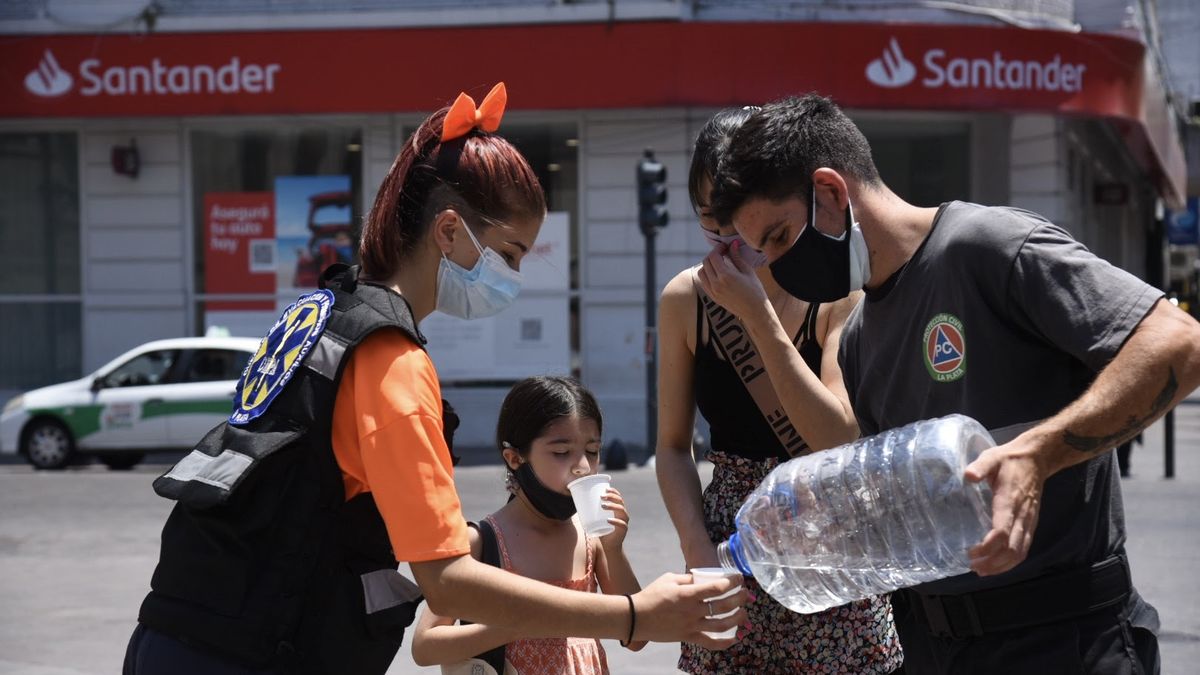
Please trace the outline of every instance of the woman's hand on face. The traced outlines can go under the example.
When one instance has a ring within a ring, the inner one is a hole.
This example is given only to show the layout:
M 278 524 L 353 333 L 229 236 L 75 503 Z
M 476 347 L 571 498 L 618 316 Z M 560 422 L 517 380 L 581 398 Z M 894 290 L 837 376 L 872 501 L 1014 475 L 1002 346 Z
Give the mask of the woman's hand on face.
M 754 269 L 747 265 L 741 256 L 742 242 L 736 240 L 731 247 L 716 246 L 704 260 L 698 274 L 701 285 L 706 294 L 720 305 L 731 312 L 746 324 L 770 311 L 769 299 Z
M 621 549 L 625 538 L 628 532 L 628 525 L 630 517 L 622 496 L 616 489 L 610 486 L 601 500 L 601 508 L 613 511 L 613 516 L 608 519 L 609 523 L 614 525 L 614 531 L 600 537 L 601 546 L 607 551 L 615 551 Z

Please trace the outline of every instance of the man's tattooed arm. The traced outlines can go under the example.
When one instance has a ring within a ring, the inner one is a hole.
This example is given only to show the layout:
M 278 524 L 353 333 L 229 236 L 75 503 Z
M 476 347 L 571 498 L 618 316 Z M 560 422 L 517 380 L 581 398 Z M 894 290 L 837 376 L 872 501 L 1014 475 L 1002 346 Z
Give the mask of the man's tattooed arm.
M 1115 432 L 1099 436 L 1078 435 L 1069 429 L 1064 432 L 1063 441 L 1068 447 L 1083 453 L 1095 453 L 1109 449 L 1132 439 L 1146 427 L 1169 409 L 1179 389 L 1178 381 L 1173 367 L 1168 367 L 1167 381 L 1152 403 L 1148 412 L 1142 416 L 1132 415 L 1127 418 L 1124 426 Z
M 1172 408 L 1176 403 L 1200 384 L 1200 323 L 1166 301 L 1160 300 L 1144 318 L 1113 359 L 1098 375 L 1082 396 L 1057 414 L 1028 432 L 1047 476 L 1069 466 L 1086 461 L 1132 438 Z

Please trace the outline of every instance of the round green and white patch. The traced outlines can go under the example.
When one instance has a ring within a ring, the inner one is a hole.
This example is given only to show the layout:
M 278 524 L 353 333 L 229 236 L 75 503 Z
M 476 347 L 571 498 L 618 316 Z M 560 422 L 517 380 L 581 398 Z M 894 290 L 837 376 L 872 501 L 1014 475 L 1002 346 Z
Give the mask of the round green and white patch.
M 925 365 L 932 378 L 939 382 L 950 382 L 960 379 L 965 374 L 966 366 L 965 332 L 962 322 L 954 315 L 947 313 L 938 313 L 928 322 L 923 335 L 923 356 Z

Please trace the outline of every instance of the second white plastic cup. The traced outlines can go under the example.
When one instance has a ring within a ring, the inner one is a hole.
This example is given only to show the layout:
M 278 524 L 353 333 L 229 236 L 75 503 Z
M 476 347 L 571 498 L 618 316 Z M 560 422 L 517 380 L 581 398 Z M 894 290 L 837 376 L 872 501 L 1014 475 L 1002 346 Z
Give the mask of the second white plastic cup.
M 590 536 L 602 536 L 613 532 L 616 527 L 607 521 L 612 516 L 612 512 L 601 507 L 601 501 L 611 481 L 611 476 L 604 474 L 594 474 L 574 480 L 567 485 L 575 504 L 586 534 Z
M 704 568 L 693 568 L 689 570 L 693 577 L 693 583 L 699 583 L 712 580 L 738 576 L 738 573 L 721 567 L 708 567 Z M 735 637 L 737 630 L 737 625 L 724 631 L 705 631 L 704 635 L 717 639 L 722 639 Z M 743 587 L 739 585 L 720 595 L 704 600 L 708 601 L 719 600 L 736 594 Z M 712 616 L 713 619 L 725 618 L 735 613 L 736 609 Z

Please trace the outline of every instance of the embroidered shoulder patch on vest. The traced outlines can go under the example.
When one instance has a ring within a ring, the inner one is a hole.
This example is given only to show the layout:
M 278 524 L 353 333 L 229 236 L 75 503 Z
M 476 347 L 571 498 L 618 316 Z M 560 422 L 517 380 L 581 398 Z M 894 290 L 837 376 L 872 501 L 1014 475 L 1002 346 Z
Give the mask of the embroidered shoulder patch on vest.
M 322 289 L 303 296 L 286 309 L 267 335 L 262 340 L 255 355 L 250 360 L 239 382 L 235 396 L 235 408 L 228 422 L 236 425 L 245 424 L 261 415 L 284 388 L 324 330 L 334 301 L 332 291 Z

